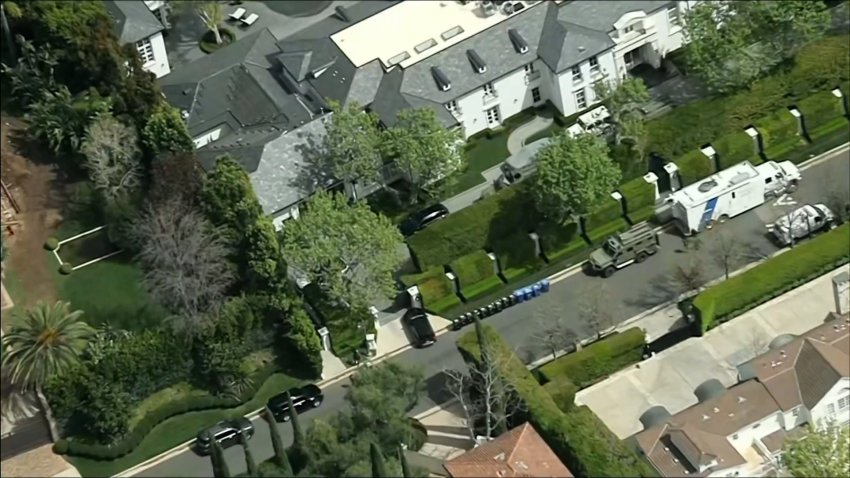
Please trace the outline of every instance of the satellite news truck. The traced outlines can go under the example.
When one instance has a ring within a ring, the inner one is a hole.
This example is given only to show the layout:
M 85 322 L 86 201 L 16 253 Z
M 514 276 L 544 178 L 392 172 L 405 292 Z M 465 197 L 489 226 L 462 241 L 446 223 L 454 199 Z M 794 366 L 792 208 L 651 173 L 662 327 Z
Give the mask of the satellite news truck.
M 728 219 L 761 205 L 769 198 L 796 190 L 797 184 L 801 178 L 799 170 L 790 160 L 779 163 L 771 161 L 754 166 L 747 160 L 710 176 L 671 194 L 666 201 L 672 204 L 672 213 L 675 222 L 685 236 L 690 236 L 712 227 L 715 222 L 724 222 Z

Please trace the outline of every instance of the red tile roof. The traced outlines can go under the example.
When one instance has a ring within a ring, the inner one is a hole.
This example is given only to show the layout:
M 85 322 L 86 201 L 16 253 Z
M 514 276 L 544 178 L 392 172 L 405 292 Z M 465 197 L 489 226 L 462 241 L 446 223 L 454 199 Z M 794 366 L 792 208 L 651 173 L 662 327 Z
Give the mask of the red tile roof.
M 571 478 L 572 474 L 563 464 L 531 425 L 527 423 L 495 439 L 469 451 L 447 462 L 444 466 L 452 478 L 492 477 L 497 478 L 522 477 Z

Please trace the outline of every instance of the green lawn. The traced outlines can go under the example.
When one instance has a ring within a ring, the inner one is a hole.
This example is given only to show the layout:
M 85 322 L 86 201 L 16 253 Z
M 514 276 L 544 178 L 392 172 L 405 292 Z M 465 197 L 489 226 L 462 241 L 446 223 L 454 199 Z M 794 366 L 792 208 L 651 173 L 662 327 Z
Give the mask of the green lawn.
M 270 397 L 292 387 L 301 384 L 299 380 L 282 373 L 276 373 L 265 382 L 252 400 L 238 407 L 231 409 L 218 409 L 187 413 L 169 419 L 156 426 L 134 451 L 119 459 L 108 461 L 103 461 L 69 456 L 65 457 L 86 477 L 108 477 L 132 467 L 195 437 L 199 431 L 223 419 L 246 415 L 264 406 Z
M 507 146 L 507 139 L 512 129 L 505 128 L 492 134 L 490 138 L 484 137 L 473 139 L 465 152 L 467 162 L 465 171 L 458 176 L 454 184 L 443 195 L 447 198 L 484 183 L 485 179 L 480 173 L 503 162 L 510 155 Z

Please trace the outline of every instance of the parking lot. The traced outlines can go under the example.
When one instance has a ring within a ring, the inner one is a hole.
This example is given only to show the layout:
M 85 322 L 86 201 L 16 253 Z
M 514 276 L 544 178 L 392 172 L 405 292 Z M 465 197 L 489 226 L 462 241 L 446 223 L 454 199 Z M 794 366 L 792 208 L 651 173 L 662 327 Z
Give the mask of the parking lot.
M 850 267 L 844 266 L 767 303 L 709 332 L 703 338 L 692 338 L 578 393 L 576 403 L 586 405 L 597 414 L 619 438 L 623 439 L 643 430 L 638 417 L 652 406 L 661 405 L 674 414 L 696 403 L 695 388 L 707 379 L 715 378 L 728 387 L 737 382 L 737 366 L 764 352 L 770 341 L 780 334 L 801 334 L 822 323 L 827 314 L 835 309 L 832 289 L 831 278 L 840 271 L 850 271 Z

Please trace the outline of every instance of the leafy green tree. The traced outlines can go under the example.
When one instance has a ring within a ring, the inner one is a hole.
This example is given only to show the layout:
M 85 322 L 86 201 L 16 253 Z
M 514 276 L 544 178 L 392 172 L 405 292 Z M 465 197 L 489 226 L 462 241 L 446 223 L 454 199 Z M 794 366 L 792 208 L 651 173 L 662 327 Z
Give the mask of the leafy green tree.
M 283 441 L 273 415 L 269 408 L 265 407 L 263 410 L 262 414 L 269 427 L 274 453 L 274 461 L 283 476 L 292 476 L 293 471 L 283 443 Z
M 749 86 L 756 79 L 792 55 L 807 43 L 822 36 L 829 25 L 829 15 L 822 2 L 791 0 L 779 2 L 763 0 L 756 0 L 747 2 L 704 2 L 690 10 L 685 19 L 684 31 L 687 40 L 686 57 L 688 68 L 702 78 L 711 89 L 721 93 Z
M 87 388 L 80 401 L 83 406 L 76 417 L 83 425 L 88 436 L 95 439 L 104 444 L 110 444 L 126 435 L 134 401 L 128 392 L 119 384 L 113 383 L 108 380 L 101 380 L 99 384 Z
M 314 376 L 319 376 L 322 371 L 322 364 L 321 351 L 323 350 L 321 340 L 313 325 L 312 321 L 306 311 L 301 307 L 293 306 L 289 310 L 285 323 L 288 327 L 285 333 L 285 337 L 293 348 L 298 351 L 307 372 Z
M 304 274 L 306 278 L 314 282 L 334 300 L 355 307 L 363 307 L 379 296 L 391 297 L 395 291 L 393 274 L 402 260 L 399 251 L 403 243 L 403 239 L 397 228 L 385 217 L 374 213 L 363 201 L 349 205 L 344 195 L 319 192 L 313 196 L 299 220 L 288 223 L 283 231 L 283 250 L 291 265 Z
M 622 175 L 621 171 L 608 156 L 608 148 L 603 139 L 593 135 L 585 134 L 573 137 L 563 133 L 552 138 L 552 142 L 538 152 L 537 161 L 538 167 L 533 194 L 538 210 L 555 221 L 563 221 L 570 215 L 585 214 L 607 198 L 610 193 L 620 182 Z
M 165 102 L 160 102 L 154 109 L 147 121 L 141 134 L 143 143 L 150 153 L 156 156 L 165 153 L 191 153 L 194 149 L 194 144 L 187 128 L 186 122 L 182 119 L 180 111 Z
M 256 462 L 250 449 L 247 437 L 243 434 L 239 434 L 239 440 L 242 447 L 246 463 L 247 471 L 247 475 L 250 477 L 261 477 Z
M 380 181 L 383 161 L 381 148 L 382 136 L 378 126 L 378 117 L 373 113 L 364 111 L 358 103 L 352 102 L 343 107 L 337 102 L 330 102 L 333 113 L 326 127 L 327 133 L 324 139 L 324 158 L 337 179 L 350 183 L 356 183 L 360 181 Z
M 787 441 L 784 446 L 783 464 L 794 477 L 837 477 L 850 475 L 850 429 L 835 423 L 822 423 L 818 427 L 808 426 L 805 434 L 797 439 Z
M 2 340 L 3 353 L 1 366 L 9 372 L 11 381 L 26 390 L 35 390 L 49 423 L 54 440 L 59 438 L 51 411 L 43 392 L 43 388 L 51 377 L 60 375 L 76 364 L 94 332 L 90 326 L 81 320 L 83 312 L 79 310 L 72 311 L 68 302 L 57 302 L 52 305 L 40 302 L 34 307 L 25 311 L 22 315 L 13 316 L 8 331 Z
M 404 450 L 400 445 L 398 448 L 398 454 L 402 472 L 402 478 L 413 478 Z
M 414 189 L 413 200 L 417 200 L 419 188 L 449 176 L 460 169 L 463 163 L 460 148 L 463 141 L 461 132 L 456 129 L 445 129 L 431 108 L 402 109 L 398 114 L 396 125 L 385 132 L 384 146 L 387 153 L 394 160 L 397 167 L 407 175 Z
M 650 101 L 650 96 L 645 84 L 642 79 L 634 77 L 628 77 L 617 83 L 603 81 L 597 82 L 594 86 L 594 92 L 606 107 L 611 115 L 614 124 L 615 140 L 616 144 L 626 143 L 633 146 L 639 157 L 642 161 L 647 139 L 647 132 L 640 108 Z
M 372 468 L 372 476 L 376 478 L 389 478 L 382 454 L 377 444 L 373 443 L 370 443 L 370 456 Z
M 57 61 L 53 52 L 44 46 L 38 47 L 18 34 L 17 41 L 21 49 L 21 56 L 15 67 L 10 67 L 4 64 L 2 66 L 2 72 L 10 81 L 13 99 L 15 104 L 22 108 L 26 108 L 41 98 L 45 92 L 56 92 L 58 87 L 54 78 L 54 69 L 57 65 Z
M 32 105 L 26 116 L 29 123 L 28 133 L 36 139 L 45 142 L 50 149 L 57 155 L 62 154 L 73 155 L 77 153 L 84 139 L 88 126 L 100 115 L 110 112 L 110 105 L 108 101 L 101 98 L 96 94 L 83 94 L 77 97 L 73 97 L 67 87 L 62 86 L 55 92 L 45 91 L 43 96 Z

